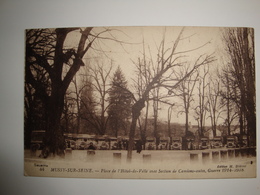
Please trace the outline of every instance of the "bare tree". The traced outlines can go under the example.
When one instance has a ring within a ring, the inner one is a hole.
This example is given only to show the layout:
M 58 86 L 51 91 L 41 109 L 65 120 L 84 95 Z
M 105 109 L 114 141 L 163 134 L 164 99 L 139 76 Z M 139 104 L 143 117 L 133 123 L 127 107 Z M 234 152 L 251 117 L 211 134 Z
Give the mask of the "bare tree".
M 221 98 L 220 102 L 220 106 L 222 110 L 226 113 L 226 118 L 222 118 L 224 119 L 224 123 L 227 127 L 227 134 L 231 136 L 231 130 L 232 132 L 231 126 L 233 122 L 234 121 L 239 118 L 239 110 L 240 101 L 238 96 L 237 95 L 237 87 L 233 79 L 232 73 L 230 70 L 231 66 L 230 65 L 226 65 L 222 68 L 221 73 L 217 74 L 221 80 L 222 86 L 220 93 Z
M 240 119 L 240 123 L 244 122 L 243 121 L 243 114 L 246 120 L 246 128 L 240 133 L 247 133 L 249 139 L 251 144 L 255 146 L 256 142 L 256 111 L 255 104 L 256 106 L 255 83 L 255 67 L 254 44 L 254 33 L 253 29 L 247 28 L 227 28 L 223 33 L 223 40 L 227 51 L 230 64 L 232 67 L 232 72 L 237 85 L 240 91 L 240 100 L 241 98 L 240 106 L 241 114 Z M 241 123 L 241 129 L 243 126 Z
M 171 130 L 171 123 L 172 115 L 173 107 L 175 104 L 174 103 L 172 104 L 168 107 L 167 119 L 168 129 L 168 136 L 171 137 L 173 132 Z
M 64 109 L 68 110 L 70 106 L 68 105 L 72 103 L 74 104 L 73 108 L 74 108 L 72 113 L 74 118 L 76 122 L 75 127 L 76 131 L 73 132 L 75 133 L 79 133 L 80 131 L 80 115 L 81 103 L 80 105 L 81 99 L 81 95 L 84 88 L 84 86 L 82 86 L 78 83 L 77 76 L 78 75 L 75 75 L 71 82 L 71 84 L 73 87 L 73 89 L 68 89 L 68 91 L 65 100 L 66 100 L 65 103 Z
M 159 87 L 154 89 L 153 89 L 151 93 L 153 104 L 153 135 L 156 139 L 156 146 L 158 146 L 159 142 L 160 135 L 158 131 L 158 116 L 160 108 L 159 107 L 160 102 L 159 101 L 159 95 L 160 89 Z
M 45 147 L 44 152 L 46 152 L 45 158 L 47 157 L 49 152 L 60 155 L 64 155 L 64 141 L 62 129 L 60 127 L 60 121 L 64 106 L 64 97 L 69 86 L 73 78 L 80 68 L 80 67 L 85 65 L 82 59 L 90 49 L 98 37 L 101 39 L 101 34 L 102 34 L 111 30 L 104 29 L 99 32 L 95 33 L 92 27 L 86 28 L 69 28 L 47 29 L 32 29 L 26 31 L 26 55 L 25 78 L 25 82 L 33 87 L 35 91 L 41 93 L 40 97 L 43 103 L 46 114 L 46 126 Z M 79 38 L 76 42 L 70 43 L 66 42 L 69 36 L 75 35 L 76 32 L 79 36 Z M 46 82 L 42 82 L 38 79 L 40 74 L 46 78 Z M 66 72 L 64 67 L 68 67 Z
M 66 94 L 65 101 L 64 113 L 66 113 L 65 110 L 69 111 L 68 110 L 69 107 L 71 111 L 70 111 L 73 118 L 74 122 L 73 132 L 78 134 L 84 132 L 84 130 L 80 128 L 83 126 L 81 125 L 82 113 L 83 108 L 82 108 L 85 104 L 89 105 L 89 103 L 85 101 L 90 101 L 92 95 L 92 91 L 91 86 L 90 88 L 91 82 L 89 76 L 89 64 L 87 64 L 79 70 L 72 80 Z M 82 97 L 85 96 L 87 97 Z
M 134 143 L 134 138 L 137 121 L 141 113 L 141 110 L 145 107 L 145 103 L 149 98 L 149 93 L 154 89 L 159 88 L 163 88 L 169 91 L 175 90 L 180 84 L 184 80 L 188 77 L 199 67 L 206 64 L 211 63 L 215 58 L 211 55 L 200 56 L 193 64 L 193 66 L 187 74 L 182 77 L 177 79 L 172 77 L 176 67 L 180 67 L 184 64 L 178 60 L 183 57 L 181 54 L 190 52 L 188 51 L 177 52 L 176 50 L 179 43 L 182 39 L 182 36 L 184 29 L 182 29 L 170 48 L 165 48 L 165 38 L 164 36 L 158 49 L 157 58 L 156 62 L 153 62 L 152 59 L 149 60 L 150 64 L 156 68 L 154 68 L 155 72 L 151 72 L 149 68 L 144 65 L 148 63 L 140 64 L 141 61 L 139 60 L 140 65 L 144 67 L 144 71 L 141 72 L 143 80 L 146 79 L 148 74 L 150 79 L 143 88 L 142 92 L 139 95 L 138 99 L 135 98 L 135 102 L 132 108 L 132 119 L 129 136 L 129 144 L 127 157 L 129 161 L 132 156 L 132 151 Z M 144 56 L 143 62 L 145 62 L 147 58 Z M 189 51 L 196 50 L 194 49 Z
M 80 109 L 79 113 L 81 124 L 80 122 L 80 126 L 81 132 L 90 133 L 96 133 L 99 128 L 98 123 L 95 121 L 98 121 L 97 117 L 95 113 L 95 108 L 96 104 L 94 99 L 92 82 L 93 82 L 90 76 L 88 75 L 89 71 L 90 70 L 85 70 L 82 75 L 85 79 L 82 80 L 86 80 L 84 82 L 84 87 L 81 94 L 80 101 Z
M 220 99 L 220 79 L 215 79 L 211 77 L 210 79 L 209 77 L 208 90 L 207 99 L 208 104 L 209 116 L 211 120 L 211 124 L 214 138 L 216 136 L 216 132 L 217 122 L 221 113 L 219 101 Z
M 151 63 L 150 61 L 146 59 L 146 52 L 145 48 L 144 39 L 143 40 L 143 58 L 138 58 L 138 63 L 133 62 L 135 65 L 137 77 L 136 79 L 133 79 L 134 87 L 139 100 L 140 98 L 141 100 L 143 92 L 151 79 L 152 76 L 151 71 Z M 141 119 L 139 114 L 138 121 L 139 126 L 142 142 L 145 143 L 146 141 L 146 136 L 148 123 L 149 105 L 150 107 L 149 98 L 147 98 L 144 103 L 145 103 L 146 109 L 145 111 L 144 124 L 142 125 Z M 135 101 L 137 99 L 132 95 Z
M 95 124 L 96 129 L 98 134 L 103 135 L 106 133 L 107 126 L 108 122 L 108 116 L 106 115 L 109 105 L 110 105 L 107 98 L 109 94 L 108 94 L 110 86 L 110 79 L 112 68 L 112 61 L 109 65 L 105 65 L 98 61 L 97 60 L 94 67 L 90 67 L 90 75 L 92 80 L 91 84 L 94 91 L 95 101 L 95 115 L 92 116 L 96 118 L 93 121 Z
M 206 89 L 208 84 L 207 83 L 207 76 L 209 71 L 209 67 L 207 66 L 205 66 L 200 69 L 200 75 L 198 83 L 198 104 L 195 108 L 196 115 L 195 118 L 197 120 L 198 124 L 198 133 L 199 137 L 204 136 L 204 130 L 205 132 L 204 126 L 205 128 L 205 122 L 207 110 L 206 99 Z
M 179 105 L 184 109 L 178 113 L 185 113 L 185 135 L 186 137 L 189 129 L 189 113 L 192 101 L 194 101 L 193 95 L 195 86 L 197 81 L 198 81 L 199 73 L 200 72 L 196 71 L 188 77 L 181 83 L 180 84 L 176 91 L 176 92 L 175 96 L 179 96 L 182 100 L 183 104 Z M 183 66 L 183 70 L 180 71 L 179 75 L 175 75 L 177 76 L 175 77 L 182 78 L 189 72 L 189 66 Z

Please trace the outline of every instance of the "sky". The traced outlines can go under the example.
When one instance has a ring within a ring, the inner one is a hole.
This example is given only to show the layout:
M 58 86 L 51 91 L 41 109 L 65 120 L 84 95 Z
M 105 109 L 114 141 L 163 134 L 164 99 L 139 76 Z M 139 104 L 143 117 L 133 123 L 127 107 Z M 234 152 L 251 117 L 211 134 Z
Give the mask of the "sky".
M 164 33 L 165 31 L 165 41 L 168 47 L 172 46 L 173 42 L 177 37 L 183 27 L 151 27 L 145 26 L 147 27 L 111 27 L 111 33 L 117 39 L 123 42 L 122 44 L 118 44 L 117 42 L 113 41 L 101 41 L 104 43 L 101 46 L 103 50 L 107 51 L 106 55 L 112 59 L 113 59 L 115 66 L 120 66 L 127 73 L 126 76 L 130 78 L 133 76 L 129 73 L 132 73 L 133 69 L 133 61 L 137 61 L 138 57 L 142 57 L 143 50 L 143 46 L 142 42 L 144 41 L 146 52 L 147 54 L 150 49 L 153 58 L 155 59 L 157 55 L 157 50 L 159 45 L 163 38 Z M 221 40 L 220 29 L 216 27 L 206 28 L 208 27 L 185 27 L 183 34 L 184 39 L 180 42 L 178 46 L 177 51 L 182 51 L 192 49 L 199 47 L 209 41 L 211 42 L 204 47 L 200 49 L 189 54 L 191 57 L 197 55 L 205 53 L 212 53 L 217 51 L 215 50 L 221 46 Z
M 113 73 L 119 65 L 128 81 L 128 85 L 131 91 L 134 92 L 133 81 L 136 80 L 136 70 L 134 64 L 138 61 L 138 57 L 142 57 L 144 48 L 147 56 L 151 56 L 153 62 L 156 63 L 156 58 L 158 53 L 158 49 L 164 36 L 165 38 L 165 48 L 171 48 L 173 44 L 183 27 L 172 27 L 168 26 L 154 27 L 137 27 L 110 27 L 108 32 L 101 35 L 104 39 L 99 40 L 96 40 L 93 46 L 98 49 L 90 51 L 85 57 L 85 61 L 93 62 L 92 65 L 95 66 L 94 58 L 98 58 L 106 64 L 112 61 L 113 67 Z M 210 65 L 211 72 L 215 72 L 223 63 L 219 60 L 222 58 L 223 50 L 223 46 L 221 38 L 221 28 L 215 27 L 185 27 L 181 37 L 181 39 L 175 52 L 180 52 L 192 50 L 193 51 L 180 55 L 186 55 L 179 59 L 184 61 L 189 60 L 193 63 L 201 55 L 214 53 L 217 60 Z M 184 115 L 176 114 L 181 110 L 178 108 L 174 108 L 175 111 L 172 115 L 171 122 L 175 122 L 184 123 L 185 120 Z M 163 121 L 167 121 L 168 106 L 160 104 L 159 119 Z M 191 109 L 189 118 L 192 125 L 197 125 L 197 123 L 192 115 L 194 114 L 193 110 Z M 105 29 L 99 26 L 98 28 L 94 28 L 94 32 L 99 33 Z M 75 33 L 73 36 L 72 42 L 79 39 L 79 33 Z M 175 98 L 170 101 L 178 103 L 180 98 Z M 115 40 L 105 39 L 105 38 L 110 37 Z M 205 124 L 210 125 L 209 119 Z M 152 117 L 152 113 L 150 113 L 150 117 Z

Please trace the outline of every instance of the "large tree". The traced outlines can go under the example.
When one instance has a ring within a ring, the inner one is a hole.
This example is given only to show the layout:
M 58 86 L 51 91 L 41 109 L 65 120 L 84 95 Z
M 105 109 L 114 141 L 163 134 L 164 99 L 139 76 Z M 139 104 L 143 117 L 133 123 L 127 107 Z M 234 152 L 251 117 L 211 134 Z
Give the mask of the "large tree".
M 60 121 L 64 106 L 64 97 L 69 86 L 73 78 L 82 65 L 84 67 L 84 62 L 83 58 L 92 46 L 93 43 L 101 32 L 97 36 L 93 31 L 92 26 L 87 28 L 68 28 L 46 29 L 32 29 L 26 31 L 26 53 L 25 76 L 25 81 L 26 85 L 30 85 L 40 96 L 46 115 L 46 122 L 45 149 L 54 154 L 62 155 L 64 150 L 64 141 L 62 129 L 60 127 Z M 74 42 L 70 39 L 73 34 L 77 38 Z M 43 82 L 38 78 L 43 76 L 47 79 Z
M 242 129 L 244 125 L 241 124 L 243 121 L 243 116 L 246 120 L 246 127 L 241 133 L 247 134 L 250 141 L 252 145 L 256 145 L 256 105 L 255 82 L 255 67 L 254 44 L 254 30 L 250 28 L 228 28 L 223 31 L 223 39 L 228 56 L 228 61 L 231 68 L 232 75 L 236 85 L 240 92 L 240 122 Z
M 152 89 L 161 88 L 171 91 L 175 90 L 178 86 L 198 68 L 203 65 L 210 63 L 215 59 L 212 55 L 201 55 L 193 62 L 191 67 L 189 71 L 181 78 L 174 78 L 174 72 L 181 66 L 185 63 L 180 61 L 181 58 L 184 58 L 183 54 L 186 53 L 186 54 L 195 50 L 203 46 L 189 50 L 183 51 L 178 51 L 177 49 L 179 42 L 183 40 L 183 33 L 184 29 L 183 27 L 176 39 L 172 43 L 170 47 L 166 46 L 165 33 L 162 39 L 158 48 L 155 61 L 152 60 L 152 56 L 148 59 L 146 55 L 143 55 L 143 59 L 137 61 L 138 67 L 143 67 L 143 70 L 139 73 L 142 75 L 141 79 L 147 81 L 140 92 L 138 98 L 135 98 L 135 102 L 132 107 L 132 120 L 130 128 L 128 153 L 127 156 L 128 160 L 131 160 L 132 156 L 132 152 L 134 144 L 134 140 L 136 125 L 142 109 L 145 107 L 145 102 L 149 99 L 149 95 Z M 156 71 L 150 71 L 154 69 Z M 149 80 L 146 78 L 149 77 Z

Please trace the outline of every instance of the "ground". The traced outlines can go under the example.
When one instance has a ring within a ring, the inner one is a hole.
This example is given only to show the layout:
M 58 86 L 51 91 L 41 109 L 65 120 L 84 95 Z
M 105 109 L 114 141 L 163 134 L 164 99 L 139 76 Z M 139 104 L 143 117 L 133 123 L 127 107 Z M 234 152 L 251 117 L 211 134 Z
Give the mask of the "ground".
M 43 176 L 66 177 L 79 177 L 102 178 L 174 178 L 217 178 L 250 177 L 255 177 L 256 173 L 256 157 L 235 157 L 231 158 L 227 156 L 222 158 L 219 156 L 218 162 L 212 162 L 212 151 L 218 151 L 218 149 L 211 150 L 185 151 L 179 151 L 159 150 L 155 151 L 149 150 L 143 150 L 140 154 L 133 150 L 132 161 L 127 163 L 127 151 L 123 150 L 96 150 L 94 155 L 90 155 L 86 150 L 79 150 L 67 151 L 67 152 L 64 158 L 58 157 L 52 157 L 45 159 L 39 157 L 40 151 L 38 151 L 33 157 L 29 150 L 25 150 L 24 156 L 25 160 L 24 166 L 25 168 L 25 175 L 32 176 Z M 191 152 L 193 154 L 198 154 L 198 159 L 192 160 L 190 157 Z M 202 153 L 210 153 L 206 160 L 202 158 Z

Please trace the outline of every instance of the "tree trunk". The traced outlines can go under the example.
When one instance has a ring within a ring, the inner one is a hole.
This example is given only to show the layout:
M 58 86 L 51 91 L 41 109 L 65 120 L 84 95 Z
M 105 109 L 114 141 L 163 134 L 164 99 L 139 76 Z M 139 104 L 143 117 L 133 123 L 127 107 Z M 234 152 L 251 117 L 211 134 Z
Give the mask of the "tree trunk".
M 149 101 L 146 101 L 147 105 L 146 106 L 146 111 L 145 115 L 144 128 L 142 134 L 142 140 L 144 144 L 144 149 L 147 149 L 145 147 L 146 139 L 146 135 L 147 127 L 148 119 L 149 105 Z
M 134 140 L 136 125 L 138 119 L 141 113 L 141 111 L 145 106 L 145 101 L 144 99 L 140 99 L 133 105 L 132 110 L 132 120 L 130 128 L 129 136 L 129 140 L 127 156 L 127 161 L 130 162 L 131 162 L 132 156 L 132 151 L 134 147 Z
M 189 127 L 189 113 L 187 109 L 185 113 L 186 117 L 185 128 L 185 136 L 187 136 Z
M 65 93 L 60 89 L 58 90 L 53 90 L 53 93 L 50 98 L 49 103 L 47 107 L 47 126 L 45 138 L 44 142 L 44 147 L 43 152 L 47 152 L 44 155 L 45 158 L 48 157 L 49 153 L 52 153 L 53 155 L 58 154 L 56 155 L 62 156 L 64 155 L 65 143 L 62 130 L 61 128 L 60 121 L 64 105 L 64 97 Z

